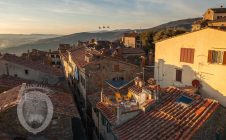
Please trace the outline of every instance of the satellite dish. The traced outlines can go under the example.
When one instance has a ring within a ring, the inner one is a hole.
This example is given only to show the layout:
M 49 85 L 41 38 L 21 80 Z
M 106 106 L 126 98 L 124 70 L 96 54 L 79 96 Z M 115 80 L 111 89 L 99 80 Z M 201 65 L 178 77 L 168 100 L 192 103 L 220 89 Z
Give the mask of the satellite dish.
M 192 86 L 196 88 L 199 88 L 200 86 L 201 85 L 199 80 L 196 79 L 192 81 Z

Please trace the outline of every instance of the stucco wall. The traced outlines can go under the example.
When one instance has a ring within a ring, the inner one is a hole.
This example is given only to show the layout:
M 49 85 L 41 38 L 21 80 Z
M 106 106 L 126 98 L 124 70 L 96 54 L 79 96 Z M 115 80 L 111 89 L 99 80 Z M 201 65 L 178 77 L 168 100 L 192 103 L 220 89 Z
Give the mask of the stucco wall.
M 226 106 L 226 86 L 224 81 L 226 80 L 226 66 L 219 64 L 210 64 L 207 62 L 208 56 L 208 50 L 213 50 L 226 51 L 226 32 L 209 28 L 207 28 L 202 30 L 182 35 L 156 43 L 155 62 L 157 67 L 159 64 L 159 75 L 158 72 L 158 67 L 155 68 L 155 79 L 158 80 L 158 76 L 160 81 L 161 86 L 167 86 L 171 85 L 182 86 L 187 86 L 185 85 L 191 86 L 192 79 L 197 79 L 201 80 L 202 85 L 201 92 L 203 95 L 214 99 L 219 100 L 222 105 Z M 194 64 L 180 62 L 180 48 L 195 48 L 194 60 Z M 176 78 L 176 69 L 178 68 L 182 69 L 182 82 L 175 82 Z

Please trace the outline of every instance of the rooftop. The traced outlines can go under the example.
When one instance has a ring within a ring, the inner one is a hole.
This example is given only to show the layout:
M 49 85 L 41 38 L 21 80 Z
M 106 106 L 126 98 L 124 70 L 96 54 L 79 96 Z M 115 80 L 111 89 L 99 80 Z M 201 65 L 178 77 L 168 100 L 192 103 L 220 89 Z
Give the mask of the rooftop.
M 72 59 L 76 64 L 77 65 L 80 67 L 84 67 L 90 63 L 92 61 L 88 61 L 87 62 L 86 57 L 90 57 L 92 56 L 97 57 L 95 56 L 100 56 L 100 55 L 97 51 L 90 49 L 87 48 L 82 46 L 83 47 L 78 47 L 72 50 L 71 51 L 71 55 Z M 93 57 L 92 59 L 94 59 Z
M 56 90 L 53 90 L 53 93 L 47 95 L 50 97 L 54 107 L 54 113 L 70 117 L 79 117 L 79 115 L 71 94 L 69 93 Z M 22 86 L 21 85 L 11 89 L 0 94 L 0 113 L 3 112 L 12 107 L 14 107 L 18 105 L 20 99 L 19 92 L 20 91 Z
M 205 122 L 214 112 L 219 106 L 219 103 L 213 100 L 202 98 L 201 96 L 194 94 L 190 94 L 178 89 L 174 88 L 168 88 L 164 90 L 164 95 L 160 103 L 153 109 L 148 112 L 142 112 L 138 115 L 132 119 L 117 127 L 113 131 L 115 135 L 116 135 L 118 139 L 125 139 L 129 140 L 138 139 L 147 140 L 151 139 L 172 140 L 186 139 L 190 139 L 193 135 Z M 186 100 L 181 99 L 182 98 L 186 98 Z M 189 102 L 186 101 L 189 99 Z
M 39 84 L 38 82 L 24 79 L 17 77 L 10 76 L 6 75 L 1 75 L 0 78 L 0 93 L 1 93 L 15 87 L 20 85 L 24 83 L 31 84 Z M 53 89 L 56 89 L 60 91 L 67 91 L 67 90 L 62 83 L 58 83 L 56 84 L 47 84 L 47 86 Z
M 60 69 L 55 68 L 51 66 L 43 64 L 44 63 L 36 62 L 22 58 L 15 55 L 10 54 L 6 54 L 2 56 L 1 55 L 0 60 L 4 60 L 12 63 L 24 66 L 32 69 L 46 73 L 51 74 L 58 76 L 63 76 L 63 71 Z
M 132 33 L 125 33 L 123 37 L 137 37 L 138 35 L 138 34 L 134 32 Z
M 31 83 L 36 83 L 33 81 L 31 81 L 23 79 L 16 77 L 9 76 L 5 75 L 1 75 L 0 78 L 0 93 L 2 93 L 2 92 L 10 89 L 17 86 L 21 85 L 22 83 L 26 83 L 30 84 Z
M 226 8 L 211 8 L 211 10 L 212 10 L 216 13 L 226 13 Z

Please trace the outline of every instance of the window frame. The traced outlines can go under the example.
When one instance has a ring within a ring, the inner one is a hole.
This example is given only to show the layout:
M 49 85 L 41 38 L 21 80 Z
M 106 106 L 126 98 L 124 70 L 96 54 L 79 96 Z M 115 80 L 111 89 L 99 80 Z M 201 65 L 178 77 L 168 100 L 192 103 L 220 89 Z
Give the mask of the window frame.
M 176 82 L 182 82 L 182 80 L 183 70 L 181 69 L 176 69 L 176 76 L 175 74 L 176 78 L 175 76 L 176 80 L 175 78 Z M 178 73 L 179 72 L 181 73 Z M 179 74 L 179 75 L 178 76 L 178 74 Z M 178 79 L 178 77 L 179 77 L 179 78 Z

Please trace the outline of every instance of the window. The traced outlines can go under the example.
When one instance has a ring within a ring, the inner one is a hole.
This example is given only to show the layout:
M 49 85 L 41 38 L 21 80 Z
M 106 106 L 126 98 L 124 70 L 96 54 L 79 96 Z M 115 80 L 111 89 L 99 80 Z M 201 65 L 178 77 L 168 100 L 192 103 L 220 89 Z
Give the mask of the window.
M 29 73 L 29 71 L 27 70 L 25 70 L 25 74 L 28 75 Z
M 54 55 L 51 55 L 51 58 L 54 58 Z
M 209 50 L 208 53 L 208 63 L 213 64 L 221 64 L 226 65 L 226 51 L 219 51 L 213 50 Z
M 110 133 L 111 131 L 111 127 L 110 123 L 107 123 L 107 133 Z
M 103 115 L 101 115 L 101 119 L 102 125 L 106 126 L 106 120 Z
M 181 48 L 180 57 L 180 62 L 192 63 L 193 65 L 194 61 L 194 54 L 195 50 L 190 48 Z
M 119 65 L 114 65 L 114 71 L 119 72 Z
M 221 16 L 217 16 L 217 19 L 221 19 L 223 17 Z
M 176 81 L 178 82 L 182 82 L 182 70 L 180 69 L 176 69 Z

